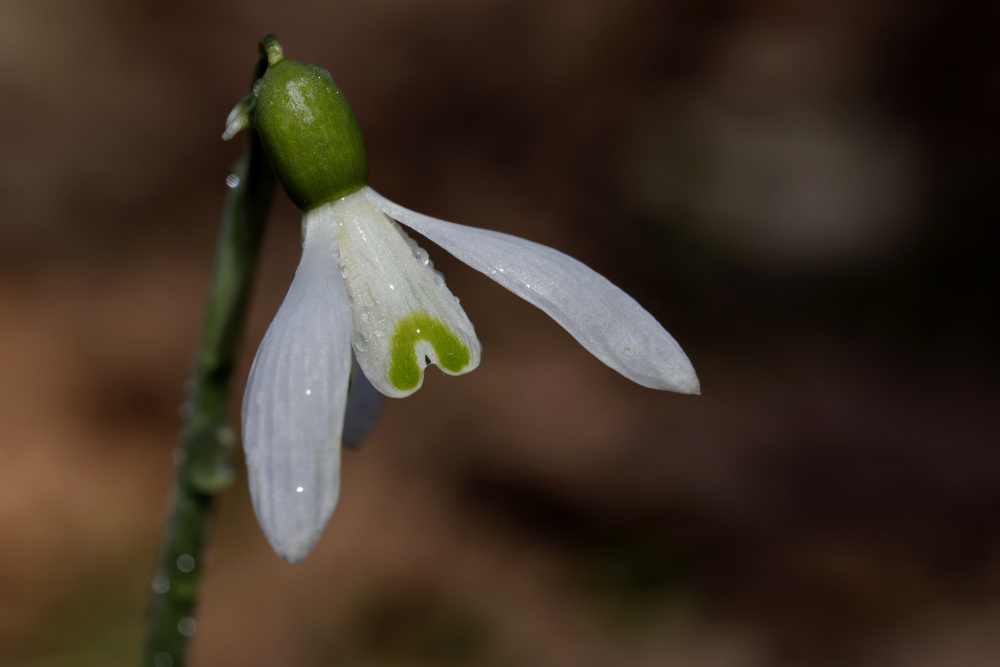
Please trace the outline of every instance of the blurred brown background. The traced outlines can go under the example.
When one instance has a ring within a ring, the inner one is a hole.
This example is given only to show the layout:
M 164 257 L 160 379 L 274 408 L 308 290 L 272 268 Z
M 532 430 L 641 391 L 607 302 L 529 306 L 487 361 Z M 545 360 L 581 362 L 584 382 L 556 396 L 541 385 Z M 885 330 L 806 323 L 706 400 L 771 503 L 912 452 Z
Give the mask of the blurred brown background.
M 654 313 L 686 348 L 703 380 L 700 399 L 635 387 L 592 358 L 545 316 L 431 246 L 432 256 L 475 323 L 485 349 L 482 368 L 457 380 L 431 372 L 423 390 L 406 401 L 389 401 L 372 440 L 346 457 L 341 504 L 314 554 L 294 568 L 273 555 L 255 524 L 243 478 L 219 501 L 194 652 L 195 665 L 840 666 L 1000 665 L 1000 452 L 996 245 L 988 240 L 997 214 L 998 110 L 997 6 L 920 0 L 546 0 L 311 2 L 7 1 L 0 13 L 0 665 L 35 667 L 134 665 L 171 474 L 171 461 L 228 172 L 245 140 L 220 141 L 225 114 L 248 89 L 259 37 L 278 33 L 289 57 L 328 66 L 355 108 L 369 143 L 373 187 L 410 208 L 456 221 L 513 233 L 566 250 L 609 276 Z M 297 263 L 299 215 L 281 194 L 268 234 L 238 384 Z

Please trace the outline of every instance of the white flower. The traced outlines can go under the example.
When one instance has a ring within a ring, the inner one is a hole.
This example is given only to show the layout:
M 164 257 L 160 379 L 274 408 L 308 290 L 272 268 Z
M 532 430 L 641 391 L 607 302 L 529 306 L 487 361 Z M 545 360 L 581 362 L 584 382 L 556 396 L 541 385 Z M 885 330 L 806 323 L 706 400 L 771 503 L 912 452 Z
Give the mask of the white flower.
M 584 264 L 550 248 L 511 235 L 459 225 L 416 213 L 391 202 L 366 185 L 367 159 L 353 115 L 326 71 L 284 59 L 276 40 L 269 36 L 261 44 L 271 63 L 266 74 L 230 116 L 225 138 L 252 124 L 260 133 L 272 165 L 289 194 L 303 210 L 303 255 L 288 293 L 260 346 L 250 374 L 243 405 L 243 441 L 254 507 L 262 529 L 277 553 L 290 562 L 298 562 L 313 548 L 336 505 L 339 493 L 340 456 L 353 355 L 370 384 L 387 397 L 405 397 L 421 387 L 425 366 L 433 364 L 452 376 L 476 369 L 482 353 L 473 325 L 422 251 L 396 223 L 406 225 L 550 315 L 598 359 L 635 382 L 656 389 L 698 394 L 699 386 L 695 371 L 677 342 L 633 299 Z M 371 419 L 371 392 L 355 372 L 364 409 Z M 338 115 L 334 122 L 323 125 L 324 116 Z

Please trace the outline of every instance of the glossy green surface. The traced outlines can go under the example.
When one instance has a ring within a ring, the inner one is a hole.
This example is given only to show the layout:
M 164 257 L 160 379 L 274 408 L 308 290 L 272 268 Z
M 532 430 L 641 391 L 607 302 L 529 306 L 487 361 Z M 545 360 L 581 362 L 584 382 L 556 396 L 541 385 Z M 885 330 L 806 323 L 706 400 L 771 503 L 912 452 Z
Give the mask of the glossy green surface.
M 398 321 L 391 343 L 392 362 L 389 372 L 389 379 L 393 386 L 402 391 L 406 391 L 416 388 L 420 383 L 423 367 L 417 357 L 416 345 L 421 339 L 431 344 L 437 357 L 437 363 L 443 369 L 457 374 L 469 364 L 471 357 L 469 349 L 453 331 L 440 320 L 431 316 L 425 312 L 416 312 Z
M 300 209 L 308 210 L 356 191 L 365 185 L 368 177 L 368 160 L 363 138 L 353 111 L 326 69 L 285 59 L 276 41 L 265 46 L 269 64 L 265 74 L 255 82 L 253 90 L 256 101 L 253 112 L 253 124 L 259 134 L 272 167 L 289 196 Z

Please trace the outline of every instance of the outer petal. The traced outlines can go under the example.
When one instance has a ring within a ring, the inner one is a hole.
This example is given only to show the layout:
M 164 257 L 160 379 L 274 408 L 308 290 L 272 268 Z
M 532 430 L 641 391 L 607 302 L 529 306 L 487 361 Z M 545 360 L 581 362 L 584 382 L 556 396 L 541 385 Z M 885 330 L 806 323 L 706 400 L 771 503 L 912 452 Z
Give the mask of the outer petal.
M 339 494 L 340 444 L 351 365 L 350 340 L 352 318 L 337 261 L 336 230 L 324 221 L 305 216 L 303 255 L 291 286 L 255 357 L 243 402 L 243 441 L 254 508 L 262 529 L 276 552 L 288 562 L 299 562 L 313 548 L 336 505 Z
M 477 367 L 480 359 L 480 346 L 472 325 L 439 274 L 433 270 L 425 252 L 416 246 L 399 227 L 368 201 L 363 190 L 312 210 L 309 215 L 323 216 L 337 223 L 342 272 L 351 303 L 354 325 L 353 347 L 359 364 L 374 387 L 387 396 L 404 397 L 416 391 L 422 384 L 424 367 L 432 362 L 445 372 L 455 375 L 470 371 Z
M 507 234 L 459 225 L 413 212 L 390 201 L 368 187 L 364 191 L 370 201 L 388 216 L 414 229 L 458 258 L 546 312 L 601 361 L 635 382 L 648 387 L 685 393 L 699 393 L 699 382 L 690 361 L 677 343 L 652 316 L 628 295 L 582 263 L 554 249 Z

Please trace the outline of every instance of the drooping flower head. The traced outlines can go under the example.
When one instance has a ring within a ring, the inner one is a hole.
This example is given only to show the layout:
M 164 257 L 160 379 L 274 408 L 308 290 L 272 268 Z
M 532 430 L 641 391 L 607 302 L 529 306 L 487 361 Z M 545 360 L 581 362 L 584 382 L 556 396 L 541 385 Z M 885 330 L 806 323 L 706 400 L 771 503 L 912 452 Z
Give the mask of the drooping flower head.
M 460 375 L 478 367 L 481 349 L 472 325 L 426 254 L 397 223 L 409 227 L 550 315 L 600 360 L 632 380 L 647 387 L 686 393 L 699 393 L 697 376 L 682 349 L 654 318 L 625 293 L 581 263 L 553 249 L 506 234 L 454 224 L 410 211 L 384 198 L 367 186 L 368 162 L 364 142 L 355 116 L 326 69 L 285 59 L 278 40 L 270 35 L 260 42 L 269 68 L 228 117 L 224 140 L 250 125 L 258 132 L 269 161 L 292 201 L 303 211 L 303 254 L 293 282 L 254 359 L 243 403 L 243 441 L 254 508 L 262 528 L 277 553 L 290 562 L 300 561 L 313 548 L 335 507 L 339 495 L 340 443 L 358 441 L 375 412 L 375 396 L 406 397 L 421 387 L 425 367 L 433 363 L 447 374 Z M 345 410 L 364 417 L 348 420 L 345 432 Z

